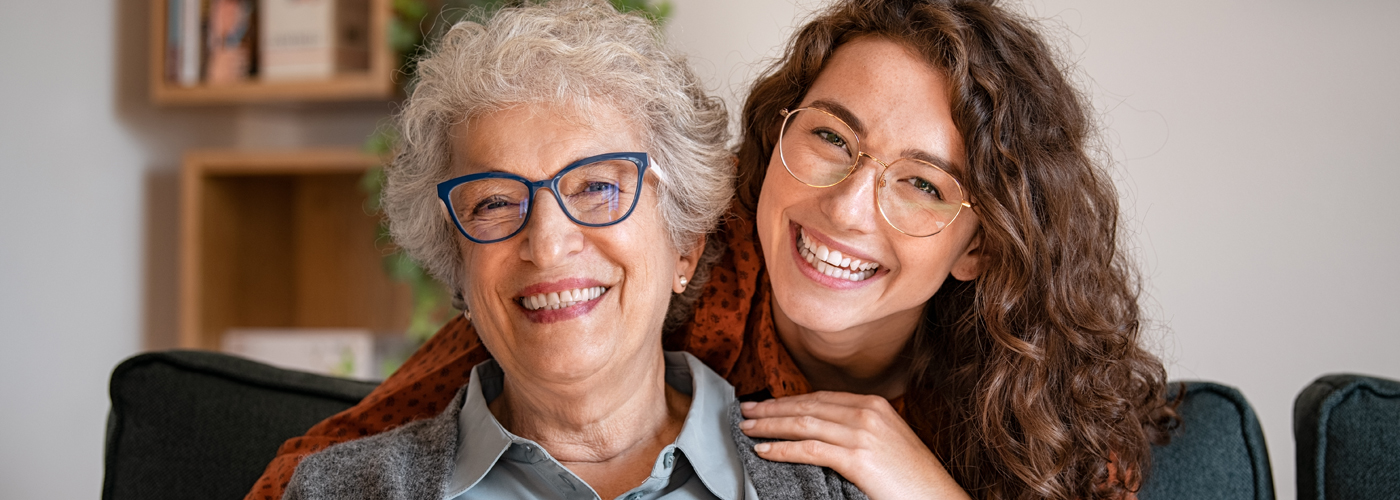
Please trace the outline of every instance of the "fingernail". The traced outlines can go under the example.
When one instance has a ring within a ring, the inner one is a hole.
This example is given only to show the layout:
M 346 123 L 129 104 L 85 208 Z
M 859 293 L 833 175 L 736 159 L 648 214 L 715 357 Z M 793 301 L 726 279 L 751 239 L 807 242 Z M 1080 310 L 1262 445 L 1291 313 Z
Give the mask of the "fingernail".
M 755 446 L 755 451 L 759 453 L 764 453 L 770 450 L 770 444 L 766 443 L 760 443 Z
M 758 403 L 754 402 L 742 402 L 741 405 L 741 409 L 744 410 L 750 410 L 756 407 Z
M 751 429 L 755 424 L 755 420 L 745 420 L 740 423 L 741 429 Z

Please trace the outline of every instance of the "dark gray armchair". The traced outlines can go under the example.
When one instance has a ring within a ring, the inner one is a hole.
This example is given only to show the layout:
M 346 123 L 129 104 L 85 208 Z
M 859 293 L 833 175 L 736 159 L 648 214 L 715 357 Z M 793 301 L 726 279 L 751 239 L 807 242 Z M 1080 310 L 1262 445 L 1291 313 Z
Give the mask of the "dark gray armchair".
M 1253 409 L 1237 389 L 1210 382 L 1185 382 L 1185 399 L 1178 408 L 1183 421 L 1169 445 L 1153 448 L 1153 467 L 1139 496 L 1141 500 L 1189 499 L 1194 500 L 1272 500 L 1274 496 L 1271 468 L 1261 427 Z M 1181 386 L 1173 384 L 1175 390 Z
M 107 436 L 103 500 L 221 499 L 242 499 L 285 440 L 302 434 L 315 423 L 358 402 L 374 388 L 372 384 L 285 370 L 222 354 L 193 351 L 172 351 L 143 354 L 127 359 L 114 370 L 110 386 L 112 405 Z M 1186 398 L 1181 407 L 1185 423 L 1171 445 L 1154 450 L 1154 468 L 1139 496 L 1144 500 L 1166 499 L 1221 500 L 1272 500 L 1272 482 L 1263 437 L 1252 409 L 1237 390 L 1208 382 L 1186 383 Z
M 143 354 L 127 359 L 115 368 L 110 383 L 111 411 L 109 415 L 105 455 L 104 500 L 217 499 L 242 499 L 274 456 L 283 441 L 303 434 L 314 424 L 359 402 L 376 384 L 284 370 L 233 356 L 201 351 L 170 351 Z
M 1294 433 L 1296 444 L 1298 500 L 1400 499 L 1400 382 L 1354 374 L 1335 374 L 1320 377 L 1304 389 L 1294 401 Z

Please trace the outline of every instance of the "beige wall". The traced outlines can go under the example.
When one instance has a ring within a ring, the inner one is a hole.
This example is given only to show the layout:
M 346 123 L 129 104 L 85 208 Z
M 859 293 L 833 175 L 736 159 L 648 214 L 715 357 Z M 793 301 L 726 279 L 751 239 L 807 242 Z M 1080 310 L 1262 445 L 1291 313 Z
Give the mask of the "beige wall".
M 1400 240 L 1397 163 L 1399 159 L 1400 63 L 1394 56 L 1400 35 L 1387 24 L 1400 17 L 1400 4 L 1373 0 L 1345 3 L 1236 1 L 1118 2 L 1103 0 L 1027 0 L 1026 9 L 1047 18 L 1073 56 L 1104 118 L 1136 255 L 1143 265 L 1154 338 L 1174 378 L 1215 379 L 1241 388 L 1260 413 L 1270 445 L 1280 499 L 1293 497 L 1291 399 L 1306 382 L 1325 372 L 1356 371 L 1400 378 L 1400 331 L 1400 266 L 1393 257 Z M 0 498 L 90 498 L 99 495 L 106 376 L 119 360 L 142 349 L 167 347 L 173 343 L 175 171 L 180 151 L 191 146 L 355 144 L 387 110 L 379 105 L 154 110 L 144 101 L 146 0 L 88 1 L 61 7 L 43 2 L 5 2 L 0 12 L 0 224 L 0 396 L 8 403 L 0 416 Z M 670 33 L 721 96 L 743 96 L 746 83 L 817 0 L 676 0 Z

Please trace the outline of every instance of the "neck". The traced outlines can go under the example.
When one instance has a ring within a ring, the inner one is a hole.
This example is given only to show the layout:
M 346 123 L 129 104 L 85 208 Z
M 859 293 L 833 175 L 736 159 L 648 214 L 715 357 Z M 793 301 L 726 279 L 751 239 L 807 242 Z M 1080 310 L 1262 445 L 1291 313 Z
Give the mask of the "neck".
M 625 369 L 618 369 L 562 384 L 531 379 L 529 374 L 505 374 L 503 393 L 488 405 L 495 418 L 508 430 L 517 435 L 537 442 L 561 463 L 602 464 L 626 461 L 637 453 L 651 450 L 650 459 L 676 438 L 688 412 L 690 398 L 667 386 L 664 379 L 664 361 L 659 348 L 654 355 Z
M 817 331 L 799 325 L 784 313 L 776 300 L 772 300 L 774 323 L 780 338 L 797 365 L 815 390 L 838 391 L 894 398 L 903 394 L 908 382 L 908 358 L 902 355 L 918 324 L 922 313 L 920 309 L 902 312 L 836 332 Z

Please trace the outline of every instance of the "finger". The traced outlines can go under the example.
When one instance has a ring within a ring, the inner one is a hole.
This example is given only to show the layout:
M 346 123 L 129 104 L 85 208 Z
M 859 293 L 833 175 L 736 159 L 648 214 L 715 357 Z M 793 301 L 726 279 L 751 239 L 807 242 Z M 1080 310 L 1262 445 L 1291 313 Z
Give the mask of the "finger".
M 812 440 L 802 441 L 779 441 L 757 444 L 754 449 L 760 457 L 771 461 L 793 463 L 802 463 L 832 468 L 838 471 L 848 470 L 849 460 L 856 456 L 850 450 L 828 443 Z
M 741 430 L 750 437 L 795 441 L 814 440 L 849 448 L 856 448 L 866 442 L 867 433 L 864 429 L 854 428 L 841 424 L 811 416 L 796 416 L 755 419 L 747 419 L 740 424 Z
M 837 422 L 853 423 L 883 414 L 898 416 L 886 400 L 877 396 L 864 396 L 845 393 L 828 393 L 834 395 L 830 398 L 796 396 L 761 402 L 741 404 L 741 413 L 747 418 L 764 418 L 785 417 L 809 415 Z
M 883 397 L 837 391 L 817 391 L 809 393 L 767 400 L 766 402 L 785 401 L 798 403 L 806 401 L 812 401 L 847 406 L 866 406 L 873 403 L 882 402 L 888 403 Z

